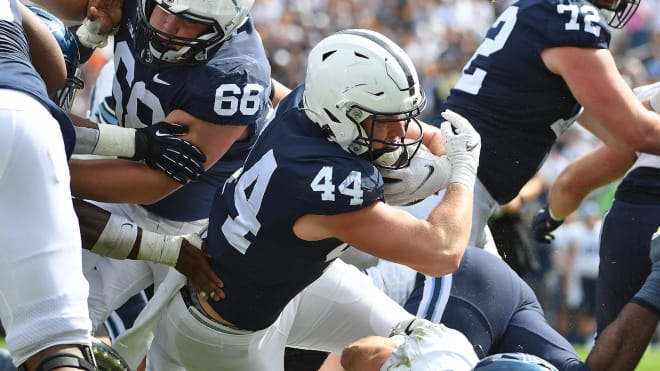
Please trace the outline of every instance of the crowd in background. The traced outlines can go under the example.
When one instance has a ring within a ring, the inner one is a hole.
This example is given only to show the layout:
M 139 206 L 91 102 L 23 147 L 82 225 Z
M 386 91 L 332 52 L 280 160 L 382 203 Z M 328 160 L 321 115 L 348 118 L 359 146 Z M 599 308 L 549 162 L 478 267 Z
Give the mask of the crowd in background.
M 415 63 L 428 99 L 428 104 L 423 118 L 428 119 L 435 115 L 436 108 L 445 98 L 460 76 L 462 69 L 499 13 L 513 1 L 500 0 L 258 0 L 254 6 L 253 17 L 269 55 L 273 77 L 291 88 L 303 80 L 306 67 L 306 56 L 313 45 L 327 35 L 344 28 L 364 28 L 378 31 L 398 42 Z M 555 240 L 549 245 L 534 243 L 540 264 L 540 269 L 528 273 L 526 278 L 535 290 L 546 312 L 548 319 L 561 333 L 574 342 L 590 343 L 595 328 L 592 287 L 598 267 L 598 235 L 601 218 L 610 205 L 613 190 L 616 184 L 594 191 L 577 213 L 569 217 L 557 231 Z M 612 52 L 622 73 L 632 87 L 660 80 L 660 0 L 644 0 L 631 22 L 622 30 L 613 30 Z M 546 190 L 566 164 L 592 148 L 598 140 L 579 126 L 575 125 L 561 136 L 539 174 Z M 74 110 L 83 115 L 87 109 L 92 86 L 100 69 L 111 55 L 111 48 L 99 49 L 84 67 L 83 74 L 87 87 L 80 92 Z M 527 204 L 524 210 L 524 217 L 527 222 L 544 202 L 545 191 L 537 199 Z

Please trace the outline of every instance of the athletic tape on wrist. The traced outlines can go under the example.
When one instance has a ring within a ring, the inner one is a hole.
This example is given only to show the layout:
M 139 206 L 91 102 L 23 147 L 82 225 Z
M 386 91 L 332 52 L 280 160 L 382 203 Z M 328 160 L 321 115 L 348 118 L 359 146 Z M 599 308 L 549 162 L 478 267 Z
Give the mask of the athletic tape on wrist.
M 112 156 L 125 157 L 129 158 L 135 156 L 135 129 L 103 124 L 98 124 L 99 134 L 98 142 L 92 153 L 97 155 Z
M 178 259 L 179 254 L 183 238 L 183 236 L 174 236 L 158 234 L 153 232 L 143 230 L 137 258 L 141 260 L 146 260 L 171 266 L 175 266 Z
M 91 251 L 99 255 L 119 259 L 123 259 L 127 258 L 131 251 L 137 238 L 138 226 L 134 223 L 122 217 L 111 214 L 111 215 L 104 229 L 100 235 L 97 241 L 91 249 Z
M 92 154 L 97 145 L 99 138 L 100 134 L 98 128 L 81 127 L 75 126 L 76 141 L 73 153 L 76 154 Z

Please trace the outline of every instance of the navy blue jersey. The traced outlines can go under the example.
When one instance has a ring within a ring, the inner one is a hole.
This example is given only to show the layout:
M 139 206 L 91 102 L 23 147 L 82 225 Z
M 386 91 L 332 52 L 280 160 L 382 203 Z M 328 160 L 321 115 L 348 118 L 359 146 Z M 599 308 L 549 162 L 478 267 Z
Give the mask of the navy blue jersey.
M 260 38 L 250 18 L 229 40 L 212 49 L 207 62 L 194 64 L 145 64 L 135 57 L 140 52 L 134 50 L 133 35 L 137 7 L 135 0 L 125 1 L 123 18 L 118 33 L 115 37 L 115 53 L 114 58 L 116 75 L 113 87 L 113 96 L 116 102 L 115 112 L 121 126 L 139 128 L 163 120 L 167 114 L 178 108 L 197 118 L 219 125 L 249 125 L 251 129 L 250 139 L 233 144 L 218 162 L 196 181 L 188 184 L 159 202 L 144 207 L 156 214 L 169 219 L 181 221 L 207 218 L 215 191 L 242 163 L 253 143 L 271 105 L 270 98 L 270 66 Z
M 405 307 L 410 313 L 461 331 L 474 346 L 479 358 L 492 354 L 510 352 L 523 352 L 533 354 L 546 360 L 561 370 L 589 370 L 581 361 L 571 344 L 547 323 L 541 306 L 532 290 L 503 260 L 480 248 L 468 247 L 458 269 L 454 274 L 438 278 L 427 277 L 419 274 Z
M 45 107 L 58 122 L 63 136 L 67 157 L 71 156 L 75 142 L 75 133 L 73 125 L 67 115 L 55 103 L 50 100 L 45 84 L 40 76 L 33 66 L 29 52 L 29 45 L 22 26 L 22 17 L 16 0 L 11 0 L 0 3 L 0 72 L 0 88 L 20 91 L 31 95 Z
M 306 286 L 318 278 L 326 267 L 347 245 L 335 238 L 311 242 L 298 239 L 293 232 L 293 224 L 301 217 L 308 214 L 332 215 L 358 210 L 383 199 L 383 182 L 379 172 L 373 164 L 350 154 L 335 143 L 328 141 L 317 124 L 309 120 L 301 108 L 303 87 L 299 86 L 279 104 L 276 115 L 258 139 L 239 176 L 227 182 L 214 201 L 209 223 L 208 244 L 213 257 L 212 267 L 225 284 L 226 299 L 210 304 L 223 318 L 244 329 L 257 330 L 265 328 L 273 323 L 287 303 Z
M 581 108 L 560 76 L 549 71 L 544 64 L 540 54 L 544 49 L 567 46 L 591 48 L 608 48 L 610 39 L 608 27 L 598 9 L 586 0 L 520 0 L 505 10 L 487 33 L 484 40 L 464 69 L 462 77 L 451 91 L 450 95 L 441 110 L 450 109 L 466 117 L 481 135 L 482 145 L 478 176 L 494 199 L 503 204 L 514 198 L 525 183 L 537 172 L 558 136 L 574 121 Z

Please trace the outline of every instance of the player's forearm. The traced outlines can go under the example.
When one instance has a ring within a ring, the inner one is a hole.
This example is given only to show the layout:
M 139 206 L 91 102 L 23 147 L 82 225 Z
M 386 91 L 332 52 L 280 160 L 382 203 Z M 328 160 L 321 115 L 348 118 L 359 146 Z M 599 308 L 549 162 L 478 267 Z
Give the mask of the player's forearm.
M 629 303 L 624 308 L 615 321 L 608 326 L 598 338 L 586 361 L 592 371 L 627 370 L 633 370 L 640 360 L 652 337 L 658 323 L 659 317 L 648 309 L 634 303 Z
M 143 163 L 124 160 L 80 160 L 72 159 L 69 166 L 71 175 L 71 188 L 73 196 L 93 200 L 105 202 L 133 203 L 140 204 L 151 204 L 161 199 L 180 187 L 180 184 L 171 179 L 160 171 L 150 168 Z
M 432 211 L 427 220 L 434 226 L 435 232 L 434 234 L 438 240 L 434 245 L 443 257 L 442 261 L 443 265 L 433 264 L 433 271 L 427 271 L 419 270 L 420 272 L 437 277 L 451 273 L 457 270 L 468 243 L 471 231 L 471 223 L 467 222 L 472 220 L 472 209 L 473 195 L 472 190 L 461 184 L 455 183 L 451 183 L 447 188 L 443 201 Z
M 608 184 L 624 175 L 628 168 L 634 163 L 636 156 L 633 152 L 622 152 L 602 144 L 567 166 L 555 181 L 550 190 L 548 200 L 552 216 L 557 220 L 561 220 L 576 210 L 585 197 L 591 192 L 597 188 Z

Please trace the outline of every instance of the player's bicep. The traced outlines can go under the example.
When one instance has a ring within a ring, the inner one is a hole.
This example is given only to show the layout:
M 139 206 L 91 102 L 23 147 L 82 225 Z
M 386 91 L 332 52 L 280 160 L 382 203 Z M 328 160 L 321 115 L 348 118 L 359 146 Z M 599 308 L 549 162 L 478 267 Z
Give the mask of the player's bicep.
M 249 134 L 249 130 L 247 125 L 218 125 L 197 118 L 181 110 L 174 110 L 167 115 L 165 121 L 177 123 L 188 127 L 188 133 L 183 138 L 196 146 L 205 153 L 207 160 L 205 166 L 207 169 L 218 161 L 236 141 L 246 139 Z
M 626 137 L 625 128 L 632 125 L 620 125 L 620 123 L 633 121 L 636 117 L 633 112 L 637 111 L 639 103 L 630 89 L 621 76 L 610 52 L 606 49 L 583 48 L 573 47 L 547 48 L 542 55 L 544 61 L 552 71 L 562 76 L 575 98 L 595 120 L 599 125 L 605 125 L 605 130 Z M 593 129 L 585 124 L 588 129 Z

